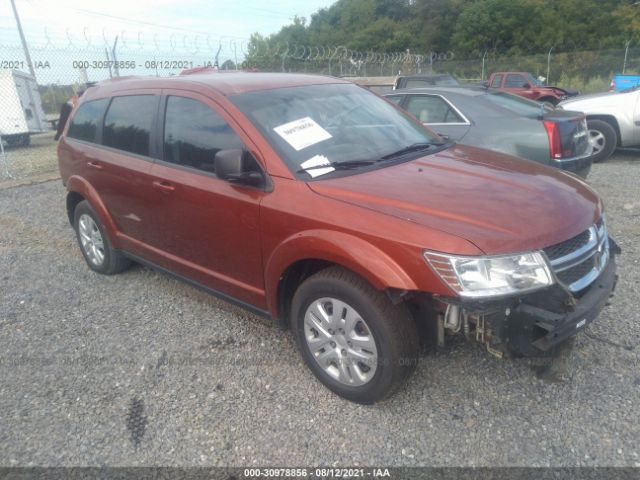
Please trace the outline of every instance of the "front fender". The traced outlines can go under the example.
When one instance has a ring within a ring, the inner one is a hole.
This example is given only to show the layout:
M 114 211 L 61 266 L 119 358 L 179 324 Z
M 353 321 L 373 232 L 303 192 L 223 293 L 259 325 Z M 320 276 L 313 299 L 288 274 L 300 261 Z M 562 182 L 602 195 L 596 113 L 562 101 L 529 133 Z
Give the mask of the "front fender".
M 363 277 L 377 289 L 394 288 L 406 290 L 416 290 L 417 286 L 407 273 L 385 252 L 363 239 L 346 233 L 326 230 L 310 230 L 292 235 L 277 246 L 267 260 L 265 267 L 265 283 L 268 306 L 275 318 L 279 317 L 277 296 L 279 283 L 283 274 L 289 266 L 300 260 L 322 260 L 341 265 Z
M 119 248 L 119 244 L 117 234 L 117 227 L 99 195 L 93 186 L 83 178 L 79 176 L 71 176 L 67 181 L 67 189 L 69 193 L 74 192 L 80 194 L 92 207 L 99 219 L 104 229 L 110 243 L 115 248 Z

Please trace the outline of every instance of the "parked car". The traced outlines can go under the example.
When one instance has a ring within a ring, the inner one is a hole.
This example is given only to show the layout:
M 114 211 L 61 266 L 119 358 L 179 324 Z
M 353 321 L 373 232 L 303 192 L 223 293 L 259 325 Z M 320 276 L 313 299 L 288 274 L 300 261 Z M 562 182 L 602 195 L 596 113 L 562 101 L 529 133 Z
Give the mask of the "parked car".
M 550 104 L 556 106 L 560 101 L 574 96 L 579 95 L 580 91 L 574 89 L 546 86 L 529 72 L 496 72 L 491 74 L 485 85 L 493 89 L 511 93 L 536 101 Z
M 418 324 L 430 325 L 438 332 L 463 332 L 496 354 L 545 355 L 593 321 L 608 301 L 615 282 L 615 243 L 608 237 L 601 198 L 581 180 L 552 168 L 486 150 L 448 143 L 386 100 L 352 83 L 329 77 L 288 74 L 203 72 L 165 78 L 121 77 L 88 89 L 79 101 L 58 144 L 60 173 L 67 189 L 66 208 L 82 253 L 90 269 L 102 274 L 118 274 L 135 261 L 166 271 L 291 329 L 305 362 L 322 383 L 338 394 L 357 402 L 370 403 L 393 394 L 415 367 L 419 342 Z
M 459 86 L 460 84 L 458 80 L 453 75 L 447 74 L 413 74 L 415 75 L 398 76 L 395 81 L 394 90 L 409 88 L 416 88 L 434 86 Z
M 640 87 L 634 87 L 623 92 L 615 93 L 610 92 L 579 97 L 560 103 L 560 108 L 580 111 L 586 114 L 591 143 L 593 150 L 593 162 L 605 161 L 617 147 L 627 147 L 640 146 Z
M 634 74 L 616 74 L 613 78 L 611 84 L 610 91 L 620 92 L 640 85 L 640 75 Z
M 506 153 L 570 171 L 586 178 L 591 167 L 591 150 L 584 113 L 545 108 L 538 103 L 512 94 L 477 87 L 473 88 L 452 87 L 403 90 L 386 96 L 434 130 L 460 143 Z

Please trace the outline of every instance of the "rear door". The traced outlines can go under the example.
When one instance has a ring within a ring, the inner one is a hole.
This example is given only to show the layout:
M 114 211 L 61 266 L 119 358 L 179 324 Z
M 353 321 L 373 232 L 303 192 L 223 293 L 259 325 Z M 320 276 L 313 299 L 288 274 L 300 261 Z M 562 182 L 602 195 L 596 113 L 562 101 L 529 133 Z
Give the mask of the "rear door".
M 159 159 L 152 167 L 150 183 L 153 187 L 154 219 L 154 235 L 149 244 L 156 250 L 156 262 L 203 285 L 253 305 L 265 307 L 263 273 L 260 243 L 259 218 L 260 201 L 266 193 L 261 189 L 235 185 L 216 177 L 214 158 L 218 151 L 230 149 L 256 150 L 250 140 L 226 112 L 211 99 L 196 93 L 178 90 L 164 90 L 160 118 L 164 120 L 163 128 L 159 128 L 161 149 Z
M 144 90 L 127 92 L 111 98 L 85 102 L 80 105 L 71 122 L 67 135 L 72 148 L 73 158 L 83 175 L 96 190 L 115 223 L 126 244 L 126 248 L 134 253 L 140 253 L 139 242 L 148 242 L 150 219 L 153 210 L 149 172 L 152 164 L 153 148 L 153 135 L 160 96 L 158 91 Z

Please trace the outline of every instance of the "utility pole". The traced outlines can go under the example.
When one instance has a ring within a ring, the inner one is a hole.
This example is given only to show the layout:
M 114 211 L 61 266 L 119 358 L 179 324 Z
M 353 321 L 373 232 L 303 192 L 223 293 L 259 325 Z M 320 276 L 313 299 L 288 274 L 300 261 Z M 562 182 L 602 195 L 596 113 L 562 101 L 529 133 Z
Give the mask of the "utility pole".
M 31 74 L 35 79 L 35 71 L 32 63 L 27 44 L 22 28 L 19 16 L 15 4 L 15 0 L 11 0 L 12 7 L 16 21 L 24 52 L 25 56 Z

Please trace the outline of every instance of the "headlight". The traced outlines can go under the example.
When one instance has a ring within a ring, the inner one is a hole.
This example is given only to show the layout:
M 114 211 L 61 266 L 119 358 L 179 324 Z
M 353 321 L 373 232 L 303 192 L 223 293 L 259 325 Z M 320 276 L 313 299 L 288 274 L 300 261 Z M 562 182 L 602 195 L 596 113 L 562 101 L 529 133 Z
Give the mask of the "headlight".
M 429 264 L 445 283 L 461 296 L 474 298 L 491 297 L 534 290 L 553 284 L 553 277 L 543 255 L 539 252 L 503 256 L 467 257 L 448 255 L 425 251 L 424 256 Z

